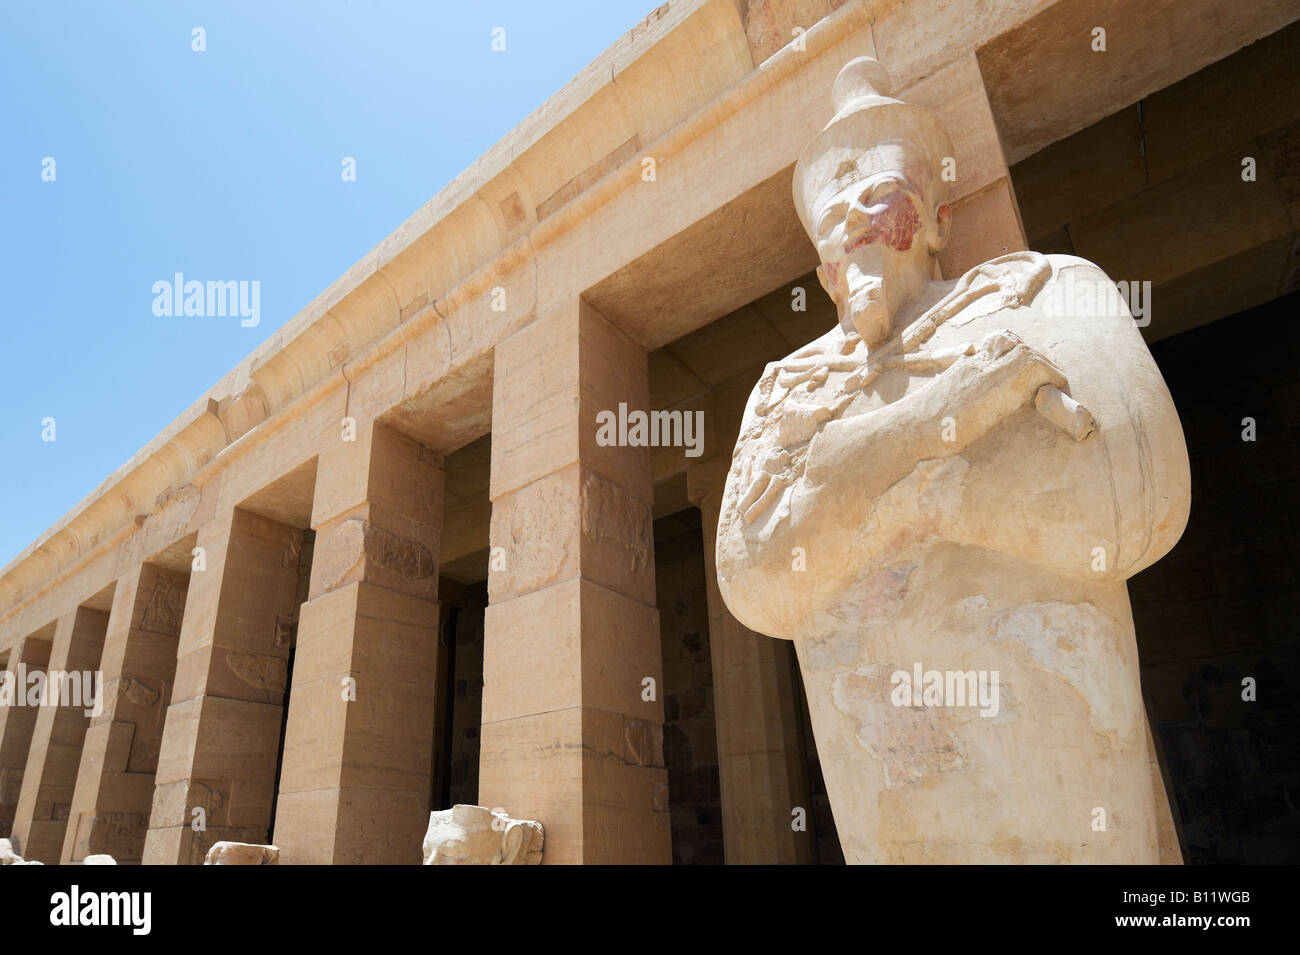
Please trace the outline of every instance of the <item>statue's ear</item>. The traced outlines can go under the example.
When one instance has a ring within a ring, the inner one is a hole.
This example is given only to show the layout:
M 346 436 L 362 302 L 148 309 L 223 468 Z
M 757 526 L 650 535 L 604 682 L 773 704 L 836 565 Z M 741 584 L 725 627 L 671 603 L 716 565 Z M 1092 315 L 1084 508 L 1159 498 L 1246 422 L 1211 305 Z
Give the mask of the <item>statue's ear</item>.
M 935 240 L 931 243 L 930 250 L 932 254 L 936 254 L 944 248 L 948 240 L 953 215 L 951 206 L 945 202 L 940 204 L 936 210 L 935 217 L 936 225 Z
M 502 855 L 500 865 L 512 865 L 522 850 L 527 827 L 523 823 L 517 822 L 511 822 L 505 831 L 502 842 Z
M 824 265 L 819 265 L 816 269 L 816 275 L 821 285 L 828 295 L 834 298 L 834 292 L 828 280 Z

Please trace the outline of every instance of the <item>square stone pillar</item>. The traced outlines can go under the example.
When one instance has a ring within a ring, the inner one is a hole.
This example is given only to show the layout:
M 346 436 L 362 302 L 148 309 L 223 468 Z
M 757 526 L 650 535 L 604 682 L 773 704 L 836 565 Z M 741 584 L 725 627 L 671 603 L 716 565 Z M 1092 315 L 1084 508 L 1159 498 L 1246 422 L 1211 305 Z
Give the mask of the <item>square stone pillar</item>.
M 201 864 L 212 843 L 224 840 L 262 844 L 268 840 L 287 684 L 287 665 L 297 607 L 298 560 L 302 544 L 302 531 L 239 509 L 231 509 L 201 528 L 196 538 L 205 564 L 192 572 L 179 646 L 175 683 L 166 720 L 143 859 L 146 864 Z
M 36 715 L 34 731 L 13 830 L 24 858 L 53 864 L 58 862 L 65 838 L 85 734 L 90 719 L 87 694 L 97 692 L 93 674 L 99 670 L 109 618 L 109 613 L 80 607 L 57 620 L 48 669 L 78 679 L 76 705 L 57 705 L 51 688 L 51 706 L 43 706 Z
M 649 411 L 646 353 L 584 302 L 575 301 L 518 332 L 496 347 L 492 447 L 489 603 L 486 620 L 479 802 L 546 825 L 545 863 L 670 863 L 671 851 L 666 775 L 662 753 L 662 665 L 654 575 L 651 472 L 648 446 L 620 446 L 615 425 L 612 444 L 598 439 L 598 412 Z
M 29 686 L 24 677 L 36 671 L 45 671 L 49 660 L 54 626 L 49 625 L 18 643 L 10 653 L 5 670 L 12 674 L 14 697 L 8 705 L 0 706 L 0 833 L 9 834 L 13 829 L 38 712 L 37 708 L 26 705 Z M 20 843 L 18 850 L 21 855 L 25 847 Z
M 750 631 L 730 614 L 720 593 L 715 566 L 716 539 L 725 470 L 712 490 L 698 495 L 703 527 L 708 611 L 725 857 L 727 864 L 813 864 L 817 857 L 808 764 L 802 742 L 801 712 L 794 682 L 799 676 L 794 664 L 793 644 Z M 795 810 L 800 810 L 801 830 L 795 831 Z
M 944 172 L 949 178 L 949 203 L 953 209 L 953 223 L 948 242 L 938 258 L 943 278 L 954 279 L 987 260 L 1028 248 L 1007 164 L 976 53 L 970 52 L 909 87 L 895 93 L 901 100 L 934 110 L 951 134 L 955 156 L 935 158 L 945 163 Z
M 312 521 L 317 532 L 308 601 L 301 608 L 274 838 L 284 864 L 419 864 L 428 819 L 435 723 L 439 611 L 437 591 L 443 484 L 442 456 L 380 423 L 358 422 L 354 440 L 342 440 L 319 456 Z
M 141 862 L 152 804 L 155 775 L 176 668 L 178 640 L 185 609 L 188 575 L 143 563 L 124 574 L 116 583 L 100 667 L 104 678 L 104 712 L 92 718 L 86 730 L 68 824 L 61 854 L 61 863 L 79 861 L 89 854 L 109 853 L 120 864 Z

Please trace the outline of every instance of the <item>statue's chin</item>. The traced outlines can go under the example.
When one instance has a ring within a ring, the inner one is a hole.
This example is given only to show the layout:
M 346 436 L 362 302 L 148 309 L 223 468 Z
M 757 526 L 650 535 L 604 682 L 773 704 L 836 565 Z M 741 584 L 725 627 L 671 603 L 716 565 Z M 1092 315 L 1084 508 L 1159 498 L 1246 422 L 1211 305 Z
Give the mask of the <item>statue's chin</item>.
M 870 289 L 866 294 L 855 296 L 850 299 L 848 311 L 853 328 L 869 346 L 877 344 L 885 338 L 890 327 L 891 316 L 881 288 Z

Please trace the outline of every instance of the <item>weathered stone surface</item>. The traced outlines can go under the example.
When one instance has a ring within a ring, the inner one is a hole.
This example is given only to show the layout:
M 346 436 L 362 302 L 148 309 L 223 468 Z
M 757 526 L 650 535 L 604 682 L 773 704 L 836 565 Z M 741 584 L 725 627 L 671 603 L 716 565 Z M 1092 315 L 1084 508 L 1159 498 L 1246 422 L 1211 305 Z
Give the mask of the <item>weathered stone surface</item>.
M 72 860 L 83 859 L 94 854 L 108 854 L 116 858 L 138 858 L 148 826 L 149 816 L 144 813 L 107 812 L 98 814 L 84 813 L 78 821 Z
M 27 636 L 7 654 L 0 672 L 5 688 L 3 701 L 0 705 L 0 832 L 13 834 L 32 741 L 35 731 L 39 707 L 27 705 L 22 696 L 30 692 L 31 680 L 45 675 L 52 650 L 52 644 L 57 628 L 55 624 L 50 624 Z M 28 686 L 18 686 L 25 673 Z
M 180 635 L 174 692 L 170 694 L 156 767 L 148 833 L 141 858 L 145 864 L 199 864 L 211 843 L 224 837 L 257 843 L 268 838 L 288 674 L 288 651 L 274 646 L 279 622 L 297 611 L 303 536 L 300 529 L 239 507 L 223 510 L 198 533 L 198 545 L 207 552 L 207 571 L 191 574 L 186 613 Z M 206 830 L 191 829 L 199 811 Z
M 160 698 L 159 692 L 142 680 L 134 678 L 127 678 L 118 682 L 118 691 L 133 703 L 143 707 L 153 706 Z
M 227 841 L 221 841 L 214 844 L 208 851 L 204 860 L 203 865 L 279 865 L 279 848 L 273 845 L 260 845 Z
M 661 685 L 662 667 L 654 589 L 650 458 L 646 448 L 597 443 L 595 433 L 599 409 L 646 406 L 648 367 L 644 351 L 584 301 L 577 298 L 518 333 L 496 350 L 495 419 L 507 433 L 493 436 L 491 545 L 498 558 L 489 564 L 490 605 L 485 616 L 484 682 L 478 799 L 489 805 L 506 805 L 546 824 L 549 863 L 661 863 L 671 859 L 669 819 L 661 792 L 667 780 L 662 758 L 662 701 L 644 688 Z
M 287 686 L 287 660 L 281 657 L 269 655 L 244 652 L 230 652 L 226 658 L 227 664 L 239 679 L 255 688 L 282 692 Z
M 448 810 L 431 812 L 423 846 L 424 865 L 540 865 L 543 852 L 544 833 L 542 824 L 535 821 L 511 819 L 503 810 L 494 810 L 479 806 L 459 804 Z
M 442 508 L 441 455 L 383 424 L 368 422 L 360 424 L 356 443 L 341 443 L 321 458 L 311 517 L 317 530 L 309 599 L 301 608 L 272 840 L 285 848 L 284 864 L 408 864 L 415 861 L 421 820 L 428 807 L 438 693 L 436 678 L 439 656 L 436 551 Z
M 98 705 L 105 705 L 105 700 L 89 701 L 96 691 L 93 673 L 100 665 L 108 619 L 108 613 L 82 606 L 58 619 L 50 657 L 50 672 L 68 676 L 85 675 L 73 685 L 79 692 L 60 699 L 62 706 L 42 707 L 36 719 L 12 833 L 30 856 L 57 863 L 64 842 L 88 719 Z M 77 698 L 85 705 L 74 707 Z M 69 681 L 62 686 L 69 690 Z
M 152 591 L 145 606 L 139 627 L 143 630 L 172 635 L 179 635 L 186 598 L 186 589 L 181 582 L 172 577 L 160 576 L 154 581 Z
M 762 633 L 795 641 L 818 749 L 846 859 L 851 862 L 1157 862 L 1156 822 L 1134 636 L 1124 581 L 1168 552 L 1186 524 L 1189 502 L 1187 454 L 1173 403 L 1123 300 L 1098 267 L 1073 257 L 1014 252 L 975 266 L 955 281 L 934 281 L 934 259 L 944 247 L 953 215 L 939 164 L 952 145 L 932 113 L 887 97 L 889 79 L 873 59 L 850 61 L 834 83 L 836 116 L 805 150 L 795 170 L 795 204 L 823 262 L 817 274 L 839 309 L 839 326 L 766 370 L 751 395 L 726 486 L 717 536 L 717 578 L 728 607 L 741 622 Z

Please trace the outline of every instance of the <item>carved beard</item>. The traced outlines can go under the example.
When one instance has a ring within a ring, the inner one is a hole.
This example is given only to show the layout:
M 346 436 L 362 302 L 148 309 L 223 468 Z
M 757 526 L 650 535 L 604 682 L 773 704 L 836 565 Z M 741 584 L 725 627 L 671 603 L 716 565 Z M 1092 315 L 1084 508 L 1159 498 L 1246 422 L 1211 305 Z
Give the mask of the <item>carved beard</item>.
M 841 321 L 847 331 L 854 330 L 869 344 L 877 343 L 888 335 L 896 305 L 890 292 L 890 284 L 884 277 L 878 263 L 873 271 L 864 270 L 856 261 L 850 261 L 845 268 L 845 284 L 848 291 L 845 307 L 845 314 Z

